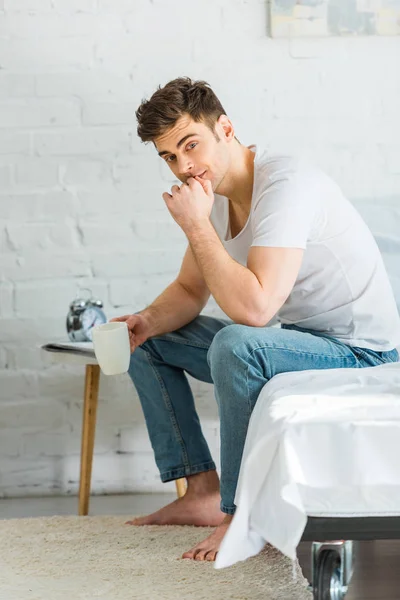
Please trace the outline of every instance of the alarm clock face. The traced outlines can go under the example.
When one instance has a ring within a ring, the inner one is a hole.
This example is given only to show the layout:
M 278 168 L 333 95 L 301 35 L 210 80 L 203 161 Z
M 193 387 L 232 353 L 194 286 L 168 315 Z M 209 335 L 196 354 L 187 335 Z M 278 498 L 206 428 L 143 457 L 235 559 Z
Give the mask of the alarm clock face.
M 97 308 L 93 307 L 88 307 L 83 313 L 81 317 L 82 328 L 88 340 L 92 341 L 92 327 L 103 324 L 106 322 L 106 318 L 103 312 Z

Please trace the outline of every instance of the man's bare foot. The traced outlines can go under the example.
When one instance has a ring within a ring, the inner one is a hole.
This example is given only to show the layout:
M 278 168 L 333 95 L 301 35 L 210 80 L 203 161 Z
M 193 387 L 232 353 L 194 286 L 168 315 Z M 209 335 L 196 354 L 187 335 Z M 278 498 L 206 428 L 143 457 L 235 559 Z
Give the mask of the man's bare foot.
M 185 495 L 157 511 L 147 516 L 136 518 L 131 521 L 127 521 L 126 524 L 139 526 L 144 525 L 184 525 L 207 526 L 217 526 L 222 523 L 225 515 L 220 510 L 219 478 L 215 471 L 209 471 L 188 477 L 188 487 Z
M 233 518 L 233 515 L 226 515 L 223 521 L 212 534 L 189 551 L 184 553 L 182 556 L 183 559 L 191 559 L 199 561 L 215 561 L 218 552 L 223 538 Z

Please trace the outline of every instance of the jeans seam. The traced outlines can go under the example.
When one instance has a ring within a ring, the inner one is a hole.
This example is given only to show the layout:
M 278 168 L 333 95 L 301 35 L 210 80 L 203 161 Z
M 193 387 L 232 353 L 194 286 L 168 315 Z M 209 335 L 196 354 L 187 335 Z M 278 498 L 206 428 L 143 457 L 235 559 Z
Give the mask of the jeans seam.
M 267 344 L 267 345 L 255 348 L 249 352 L 246 358 L 249 358 L 254 351 L 262 349 L 269 348 L 276 350 L 282 350 L 294 353 L 300 355 L 316 357 L 321 358 L 325 358 L 338 359 L 344 361 L 351 360 L 351 357 L 347 357 L 343 356 L 343 357 L 327 354 L 318 353 L 302 351 L 286 347 L 282 347 L 280 346 Z M 356 364 L 358 363 L 357 357 L 353 356 Z
M 183 455 L 183 459 L 185 468 L 189 467 L 189 462 L 187 453 L 186 449 L 180 429 L 174 412 L 173 407 L 161 376 L 159 375 L 158 371 L 153 362 L 151 354 L 146 350 L 144 350 L 147 356 L 149 362 L 151 366 L 160 385 L 161 390 L 164 401 L 171 419 L 172 424 L 175 432 L 176 437 L 181 447 Z
M 235 513 L 236 509 L 236 507 L 235 506 L 229 507 L 224 504 L 221 502 L 220 506 L 220 510 L 226 514 L 232 515 Z
M 205 462 L 188 466 L 177 467 L 166 471 L 160 472 L 160 476 L 162 480 L 169 480 L 178 479 L 182 477 L 190 476 L 191 474 L 195 474 L 211 470 L 215 470 L 216 468 L 215 462 L 212 460 Z M 179 475 L 180 471 L 183 475 Z
M 204 349 L 208 349 L 210 347 L 206 344 L 205 344 L 189 341 L 191 340 L 183 340 L 179 338 L 177 338 L 169 334 L 165 334 L 162 336 L 156 336 L 153 338 L 151 338 L 147 341 L 155 340 L 159 339 L 157 340 L 163 341 L 163 338 L 168 341 L 169 341 L 180 344 Z
M 251 411 L 252 413 L 251 406 L 250 393 L 249 378 L 249 374 L 250 366 L 251 365 L 247 364 L 246 375 L 246 382 L 247 396 L 248 410 L 251 417 Z

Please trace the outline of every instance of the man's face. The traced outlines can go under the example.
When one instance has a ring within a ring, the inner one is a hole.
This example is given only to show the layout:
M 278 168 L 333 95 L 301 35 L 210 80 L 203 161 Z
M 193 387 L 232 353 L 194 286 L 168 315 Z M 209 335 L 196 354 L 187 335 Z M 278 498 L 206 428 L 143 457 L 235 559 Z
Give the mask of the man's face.
M 216 192 L 228 169 L 230 162 L 230 149 L 221 122 L 227 117 L 221 117 L 216 126 L 214 134 L 203 122 L 196 122 L 188 115 L 184 115 L 177 122 L 174 127 L 154 140 L 156 150 L 166 162 L 173 173 L 182 183 L 186 183 L 189 178 L 196 175 L 211 181 L 213 190 Z

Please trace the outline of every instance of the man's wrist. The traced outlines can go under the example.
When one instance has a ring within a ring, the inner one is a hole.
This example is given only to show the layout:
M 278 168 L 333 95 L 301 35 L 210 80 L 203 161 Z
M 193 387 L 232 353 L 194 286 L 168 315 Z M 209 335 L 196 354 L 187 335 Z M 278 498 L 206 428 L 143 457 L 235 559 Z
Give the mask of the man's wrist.
M 156 334 L 157 328 L 157 316 L 154 310 L 150 306 L 137 313 L 138 314 L 147 322 L 149 333 L 148 337 L 152 337 Z
M 185 232 L 188 238 L 194 237 L 197 235 L 201 234 L 203 232 L 214 230 L 212 223 L 210 219 L 206 219 L 202 221 L 198 221 L 191 226 L 186 228 L 185 227 Z

